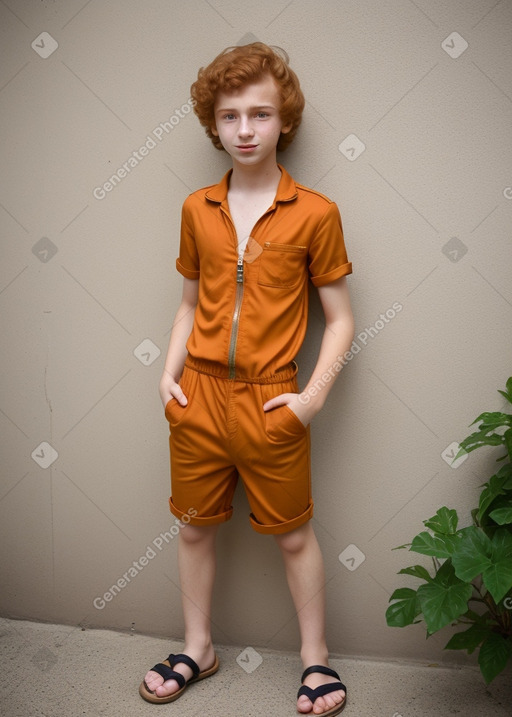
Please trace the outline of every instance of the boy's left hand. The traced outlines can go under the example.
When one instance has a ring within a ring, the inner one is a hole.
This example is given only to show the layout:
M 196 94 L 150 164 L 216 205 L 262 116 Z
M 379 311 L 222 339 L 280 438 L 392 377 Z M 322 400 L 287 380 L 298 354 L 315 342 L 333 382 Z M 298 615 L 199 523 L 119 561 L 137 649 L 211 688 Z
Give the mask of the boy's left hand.
M 267 401 L 263 406 L 263 411 L 268 411 L 283 405 L 287 405 L 296 415 L 304 426 L 307 426 L 319 411 L 321 407 L 313 403 L 308 395 L 309 401 L 301 400 L 301 396 L 305 394 L 289 393 L 283 393 Z

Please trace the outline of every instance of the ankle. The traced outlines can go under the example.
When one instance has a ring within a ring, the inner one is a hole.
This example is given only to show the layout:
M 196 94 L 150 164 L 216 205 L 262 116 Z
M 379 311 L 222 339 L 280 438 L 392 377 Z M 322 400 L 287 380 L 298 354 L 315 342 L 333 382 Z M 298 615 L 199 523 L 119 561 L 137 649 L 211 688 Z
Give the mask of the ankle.
M 316 646 L 303 646 L 301 649 L 300 654 L 304 669 L 313 665 L 328 665 L 328 650 L 326 646 L 318 645 Z
M 200 653 L 205 653 L 209 651 L 213 646 L 211 636 L 201 636 L 193 635 L 195 636 L 185 637 L 185 650 L 189 650 L 196 651 Z

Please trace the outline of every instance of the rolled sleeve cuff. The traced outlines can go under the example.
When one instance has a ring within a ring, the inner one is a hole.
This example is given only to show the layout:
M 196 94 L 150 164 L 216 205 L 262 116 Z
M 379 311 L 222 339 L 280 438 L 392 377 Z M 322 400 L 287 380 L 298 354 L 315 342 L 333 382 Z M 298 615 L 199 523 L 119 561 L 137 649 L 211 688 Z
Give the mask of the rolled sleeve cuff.
M 185 278 L 192 279 L 199 279 L 200 274 L 199 270 L 194 270 L 188 269 L 181 264 L 179 259 L 176 259 L 176 268 Z
M 337 279 L 349 274 L 352 273 L 352 264 L 353 263 L 349 262 L 345 264 L 340 266 L 325 274 L 313 277 L 311 277 L 311 281 L 315 287 L 319 287 L 327 284 L 336 280 Z

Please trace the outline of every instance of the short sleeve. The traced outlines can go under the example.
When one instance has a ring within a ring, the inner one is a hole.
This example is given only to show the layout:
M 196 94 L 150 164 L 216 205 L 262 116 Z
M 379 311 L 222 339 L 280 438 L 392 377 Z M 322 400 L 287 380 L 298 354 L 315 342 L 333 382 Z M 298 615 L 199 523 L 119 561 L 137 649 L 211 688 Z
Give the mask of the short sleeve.
M 176 260 L 176 268 L 185 278 L 192 279 L 198 279 L 200 274 L 199 267 L 199 258 L 194 236 L 193 223 L 189 200 L 185 200 L 182 208 L 180 238 L 180 245 L 179 256 Z
M 331 202 L 327 211 L 320 221 L 309 249 L 309 270 L 312 283 L 317 287 L 327 284 L 345 275 L 352 273 L 352 264 L 348 261 L 344 238 L 340 213 L 336 203 Z

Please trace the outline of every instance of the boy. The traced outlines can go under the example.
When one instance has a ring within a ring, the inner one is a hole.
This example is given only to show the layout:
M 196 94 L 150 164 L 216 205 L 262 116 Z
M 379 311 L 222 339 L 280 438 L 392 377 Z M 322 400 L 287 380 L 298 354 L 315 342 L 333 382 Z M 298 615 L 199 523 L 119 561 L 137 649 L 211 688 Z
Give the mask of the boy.
M 231 501 L 238 478 L 242 479 L 251 508 L 250 523 L 257 532 L 274 535 L 283 555 L 287 578 L 299 620 L 304 671 L 296 709 L 301 713 L 334 717 L 345 705 L 346 689 L 336 672 L 330 669 L 324 631 L 324 577 L 322 557 L 310 520 L 313 507 L 310 485 L 309 423 L 323 405 L 340 365 L 338 357 L 350 347 L 355 330 L 345 278 L 352 271 L 346 255 L 338 206 L 322 195 L 296 183 L 276 159 L 276 152 L 290 144 L 300 124 L 304 101 L 298 80 L 284 57 L 259 41 L 245 46 L 225 49 L 206 69 L 202 67 L 191 89 L 196 114 L 215 146 L 232 156 L 232 168 L 218 184 L 196 191 L 184 201 L 177 268 L 184 278 L 182 301 L 174 320 L 160 391 L 170 429 L 172 495 L 169 510 L 188 526 L 180 532 L 178 556 L 185 626 L 184 654 L 173 655 L 147 672 L 139 693 L 148 701 L 159 703 L 176 700 L 191 682 L 213 675 L 219 667 L 210 636 L 210 612 L 215 570 L 215 537 L 219 524 L 231 518 Z M 306 332 L 309 276 L 318 289 L 326 323 L 316 366 L 304 391 L 299 393 L 294 360 Z M 327 371 L 331 379 L 318 382 Z M 308 390 L 315 382 L 323 389 Z

